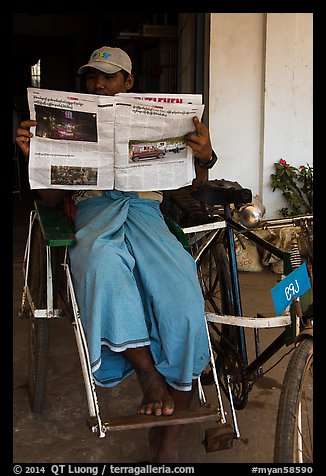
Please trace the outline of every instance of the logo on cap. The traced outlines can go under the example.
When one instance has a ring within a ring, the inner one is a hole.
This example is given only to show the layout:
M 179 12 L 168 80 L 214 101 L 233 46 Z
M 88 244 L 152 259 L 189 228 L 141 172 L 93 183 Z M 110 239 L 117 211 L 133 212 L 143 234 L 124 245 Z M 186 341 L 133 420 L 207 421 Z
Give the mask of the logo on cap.
M 97 57 L 105 59 L 107 59 L 111 56 L 113 55 L 110 53 L 98 51 L 95 51 L 92 56 L 92 59 L 95 59 Z

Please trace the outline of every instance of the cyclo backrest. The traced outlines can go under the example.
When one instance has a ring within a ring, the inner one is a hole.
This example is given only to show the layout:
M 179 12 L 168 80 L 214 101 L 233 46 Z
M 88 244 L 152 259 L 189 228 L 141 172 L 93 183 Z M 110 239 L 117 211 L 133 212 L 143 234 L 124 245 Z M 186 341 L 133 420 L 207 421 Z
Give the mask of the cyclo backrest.
M 63 209 L 59 209 L 58 207 L 52 207 L 39 200 L 35 200 L 34 202 L 45 244 L 52 247 L 71 246 L 77 242 L 74 234 L 73 225 L 70 219 L 66 215 Z
M 202 202 L 213 205 L 225 205 L 233 203 L 237 206 L 252 202 L 252 193 L 250 189 L 244 188 L 237 182 L 228 181 L 223 179 L 217 180 L 207 181 L 191 193 L 192 197 Z

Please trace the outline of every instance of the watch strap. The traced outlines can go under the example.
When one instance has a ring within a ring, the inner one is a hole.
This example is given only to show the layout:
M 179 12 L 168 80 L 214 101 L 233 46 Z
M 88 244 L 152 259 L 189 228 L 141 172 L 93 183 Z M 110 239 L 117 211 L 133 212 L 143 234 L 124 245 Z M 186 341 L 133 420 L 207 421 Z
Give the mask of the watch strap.
M 217 161 L 219 159 L 213 149 L 212 151 L 212 155 L 211 159 L 207 162 L 206 163 L 202 162 L 196 157 L 195 156 L 195 160 L 198 166 L 202 168 L 209 169 L 211 169 Z

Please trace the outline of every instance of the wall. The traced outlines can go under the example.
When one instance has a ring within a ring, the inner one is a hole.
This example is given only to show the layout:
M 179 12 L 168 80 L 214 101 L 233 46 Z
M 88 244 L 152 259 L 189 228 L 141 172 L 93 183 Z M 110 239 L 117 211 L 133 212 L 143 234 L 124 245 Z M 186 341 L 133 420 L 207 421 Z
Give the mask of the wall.
M 266 218 L 279 216 L 278 211 L 284 204 L 280 191 L 272 192 L 270 185 L 270 176 L 273 171 L 273 163 L 282 158 L 294 165 L 312 163 L 312 13 L 211 13 L 211 29 L 209 107 L 209 124 L 213 145 L 220 159 L 219 163 L 210 171 L 209 179 L 222 178 L 238 181 L 242 186 L 251 188 L 254 194 L 259 193 L 267 209 Z

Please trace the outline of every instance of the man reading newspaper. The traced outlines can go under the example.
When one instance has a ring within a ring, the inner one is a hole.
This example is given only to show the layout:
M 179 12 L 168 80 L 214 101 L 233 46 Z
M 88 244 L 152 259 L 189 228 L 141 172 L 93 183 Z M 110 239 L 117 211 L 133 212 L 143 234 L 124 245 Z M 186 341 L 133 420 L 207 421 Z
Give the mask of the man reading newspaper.
M 94 379 L 98 385 L 109 387 L 116 385 L 133 372 L 137 375 L 144 395 L 137 413 L 148 415 L 170 415 L 176 411 L 189 408 L 196 381 L 209 360 L 208 341 L 205 326 L 203 296 L 197 279 L 196 266 L 191 256 L 168 230 L 160 210 L 161 191 L 121 191 L 114 190 L 79 190 L 71 196 L 75 208 L 74 221 L 77 243 L 69 250 L 74 284 L 83 325 L 86 333 Z M 85 75 L 87 89 L 90 94 L 112 96 L 130 91 L 134 83 L 131 60 L 123 50 L 104 46 L 94 51 L 87 63 L 79 69 L 79 74 Z M 152 427 L 149 433 L 149 440 L 153 463 L 172 463 L 178 461 L 178 442 L 181 429 L 180 425 Z M 193 121 L 195 132 L 188 135 L 185 140 L 195 154 L 197 176 L 193 184 L 200 184 L 205 176 L 205 169 L 209 168 L 217 161 L 211 145 L 208 129 L 194 116 Z M 38 124 L 33 120 L 22 121 L 17 131 L 16 141 L 24 154 L 28 158 L 30 140 L 33 135 L 29 130 Z M 38 193 L 45 202 L 53 206 L 64 200 L 69 192 L 61 189 L 39 189 Z

